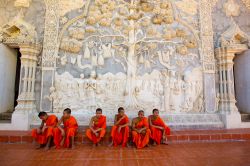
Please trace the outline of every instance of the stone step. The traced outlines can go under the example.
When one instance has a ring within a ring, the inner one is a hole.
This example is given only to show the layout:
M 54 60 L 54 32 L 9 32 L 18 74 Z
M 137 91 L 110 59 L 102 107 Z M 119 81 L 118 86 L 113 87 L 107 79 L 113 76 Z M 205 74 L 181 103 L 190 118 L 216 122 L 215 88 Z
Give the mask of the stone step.
M 241 116 L 241 121 L 244 122 L 250 122 L 250 114 L 242 113 Z
M 169 143 L 181 143 L 186 142 L 184 143 L 199 142 L 220 142 L 241 141 L 250 141 L 250 129 L 232 129 L 228 130 L 225 129 L 221 130 L 188 130 L 176 131 L 172 131 L 168 138 Z M 30 143 L 32 142 L 31 131 L 0 131 L 0 143 Z M 79 132 L 76 137 L 76 142 L 86 144 L 91 143 L 88 139 L 85 134 L 85 131 L 81 130 L 79 130 Z M 105 136 L 103 140 L 103 144 L 107 144 L 110 143 L 111 138 L 110 137 L 110 128 L 108 128 Z

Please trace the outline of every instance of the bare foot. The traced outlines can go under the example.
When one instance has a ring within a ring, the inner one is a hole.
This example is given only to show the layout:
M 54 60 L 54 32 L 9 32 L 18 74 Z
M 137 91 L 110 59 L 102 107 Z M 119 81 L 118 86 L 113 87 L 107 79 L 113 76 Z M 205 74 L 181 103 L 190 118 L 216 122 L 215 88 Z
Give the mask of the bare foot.
M 35 149 L 40 149 L 44 147 L 41 145 L 37 145 Z
M 163 143 L 161 144 L 168 145 L 167 141 L 163 141 Z
M 71 149 L 75 149 L 75 145 L 73 145 L 72 144 Z
M 154 141 L 153 146 L 156 146 L 158 144 L 155 142 Z
M 131 147 L 128 142 L 126 145 L 127 148 L 131 148 Z
M 64 141 L 61 141 L 60 146 L 63 147 L 64 143 Z
M 112 147 L 113 146 L 113 142 L 111 142 L 108 146 L 108 147 Z
M 46 151 L 48 151 L 49 150 L 49 146 L 47 146 L 43 149 Z
M 96 147 L 96 144 L 91 145 L 94 147 Z

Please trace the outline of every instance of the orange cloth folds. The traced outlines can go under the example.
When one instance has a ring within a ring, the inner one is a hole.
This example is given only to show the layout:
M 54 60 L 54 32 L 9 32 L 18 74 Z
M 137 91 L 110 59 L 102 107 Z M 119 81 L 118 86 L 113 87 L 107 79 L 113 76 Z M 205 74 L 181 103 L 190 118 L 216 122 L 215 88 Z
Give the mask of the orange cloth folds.
M 57 117 L 54 115 L 49 115 L 46 121 L 45 122 L 46 127 L 47 127 L 43 133 L 37 133 L 37 129 L 33 129 L 32 132 L 32 137 L 36 139 L 37 142 L 42 145 L 42 144 L 46 144 L 48 139 L 48 137 L 52 136 L 53 137 L 54 137 L 53 142 L 54 140 L 55 145 L 57 145 L 58 140 L 56 140 L 54 136 L 57 135 L 58 130 L 56 130 L 56 127 L 55 127 L 58 121 Z
M 101 128 L 103 129 L 98 132 L 99 135 L 97 136 L 93 133 L 91 129 L 87 129 L 86 132 L 86 136 L 95 144 L 99 142 L 100 142 L 101 139 L 105 136 L 106 130 L 106 117 L 102 115 L 101 115 L 99 119 L 95 118 L 97 119 L 94 119 L 94 124 L 93 129 L 95 130 Z
M 150 126 L 151 132 L 151 138 L 158 144 L 160 144 L 163 136 L 163 131 L 159 129 L 152 126 Z M 166 125 L 165 124 L 163 120 L 158 116 L 158 117 L 154 119 L 154 118 L 152 115 L 151 118 L 152 125 L 163 127 L 165 131 L 165 136 L 168 135 L 170 135 L 170 128 Z
M 146 146 L 149 142 L 151 134 L 151 132 L 149 128 L 148 121 L 146 117 L 145 117 L 142 119 L 138 122 L 137 122 L 135 127 L 136 129 L 140 129 L 145 127 L 147 128 L 143 133 L 139 133 L 136 131 L 132 131 L 133 142 L 135 143 L 137 148 L 142 148 Z
M 118 133 L 118 129 L 120 125 L 124 125 L 128 123 L 129 122 L 129 118 L 125 115 L 124 114 L 125 118 L 122 119 L 118 125 L 114 125 L 112 128 L 111 132 L 111 136 L 113 141 L 114 146 L 116 146 L 120 144 L 122 144 L 123 147 L 125 147 L 127 143 L 129 136 L 129 127 L 127 126 L 123 127 Z M 117 119 L 118 121 L 121 117 L 120 118 L 118 114 L 117 117 L 118 115 Z

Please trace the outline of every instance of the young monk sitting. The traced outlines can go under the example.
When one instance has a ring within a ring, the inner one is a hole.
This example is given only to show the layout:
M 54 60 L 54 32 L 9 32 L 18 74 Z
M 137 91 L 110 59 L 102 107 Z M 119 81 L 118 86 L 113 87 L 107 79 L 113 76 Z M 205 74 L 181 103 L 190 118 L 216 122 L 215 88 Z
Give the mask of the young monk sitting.
M 45 150 L 47 150 L 49 149 L 51 145 L 52 139 L 53 137 L 54 144 L 57 145 L 59 144 L 59 140 L 55 137 L 54 136 L 58 134 L 56 129 L 57 121 L 58 123 L 58 118 L 54 115 L 49 115 L 45 112 L 40 112 L 38 115 L 38 116 L 42 121 L 40 127 L 36 129 L 33 129 L 32 132 L 33 142 L 37 141 L 40 145 L 39 149 L 45 146 Z
M 142 148 L 148 145 L 150 138 L 151 133 L 149 128 L 148 121 L 146 117 L 144 117 L 144 111 L 140 110 L 138 113 L 138 117 L 134 118 L 132 122 L 132 133 L 133 141 L 135 144 L 137 148 Z
M 113 126 L 111 131 L 112 143 L 111 142 L 110 146 L 114 145 L 115 146 L 122 144 L 123 147 L 128 146 L 127 141 L 128 143 L 129 133 L 129 119 L 125 113 L 124 109 L 125 108 L 121 107 L 119 108 L 118 109 L 118 114 L 115 115 L 115 117 L 114 126 Z
M 76 120 L 72 115 L 71 117 L 71 109 L 67 108 L 63 111 L 63 115 L 57 125 L 59 130 L 61 131 L 62 138 L 61 141 L 60 146 L 65 146 L 63 147 L 69 148 L 71 144 L 71 148 L 74 149 L 75 145 L 74 144 L 74 139 L 77 133 L 78 128 L 78 124 Z M 63 128 L 59 125 L 62 123 L 63 123 L 64 127 Z
M 106 132 L 106 118 L 103 114 L 102 116 L 102 110 L 103 109 L 99 108 L 97 109 L 96 110 L 96 116 L 93 116 L 90 121 L 89 127 L 90 128 L 86 130 L 86 135 L 93 143 L 93 145 L 98 146 L 99 144 L 99 143 L 104 136 Z
M 149 123 L 151 131 L 151 138 L 153 139 L 154 143 L 154 145 L 158 144 L 158 145 L 162 142 L 163 144 L 167 144 L 167 135 L 170 135 L 170 129 L 164 122 L 159 115 L 159 110 L 157 109 L 153 109 L 153 115 L 150 115 L 149 118 Z

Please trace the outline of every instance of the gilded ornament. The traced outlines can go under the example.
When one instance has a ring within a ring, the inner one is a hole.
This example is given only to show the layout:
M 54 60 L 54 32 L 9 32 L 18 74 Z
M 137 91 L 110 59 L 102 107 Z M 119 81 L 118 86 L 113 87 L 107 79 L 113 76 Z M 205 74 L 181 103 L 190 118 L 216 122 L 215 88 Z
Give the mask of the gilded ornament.
M 188 50 L 186 46 L 184 45 L 181 45 L 177 46 L 177 53 L 179 53 L 181 55 L 187 55 L 188 54 Z
M 171 24 L 175 21 L 174 20 L 173 16 L 164 16 L 163 18 L 163 22 L 167 24 Z
M 87 18 L 87 24 L 92 25 L 96 24 L 96 19 L 92 16 L 91 16 Z
M 188 48 L 196 48 L 197 47 L 197 43 L 195 39 L 191 37 L 187 38 L 184 42 L 185 46 Z
M 141 25 L 145 27 L 149 26 L 151 22 L 149 19 L 146 18 L 141 21 Z
M 128 20 L 136 20 L 140 19 L 143 15 L 142 13 L 134 13 L 128 16 Z
M 101 19 L 101 20 L 99 24 L 102 26 L 106 26 L 107 27 L 111 25 L 111 19 L 105 18 Z
M 186 32 L 185 31 L 181 29 L 177 29 L 176 31 L 176 35 L 177 37 L 181 37 L 182 38 L 186 36 Z
M 157 14 L 153 16 L 152 20 L 153 24 L 161 24 L 163 21 L 163 16 L 162 16 L 158 14 Z
M 116 19 L 115 17 L 113 21 L 116 26 L 121 26 L 123 24 L 123 20 L 121 18 L 117 17 Z
M 89 26 L 87 27 L 86 27 L 85 31 L 89 33 L 95 33 L 96 32 L 96 28 L 92 27 L 93 26 Z
M 151 27 L 147 29 L 147 34 L 150 36 L 155 36 L 157 33 L 155 29 Z
M 170 9 L 171 7 L 171 3 L 169 2 L 164 2 L 163 4 L 163 1 L 160 5 L 160 8 L 165 9 Z
M 141 6 L 142 11 L 146 12 L 150 12 L 153 11 L 153 7 L 154 8 L 153 4 L 146 3 L 142 3 Z

